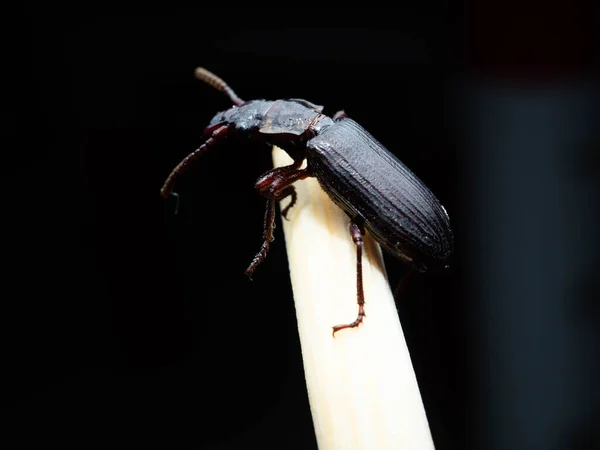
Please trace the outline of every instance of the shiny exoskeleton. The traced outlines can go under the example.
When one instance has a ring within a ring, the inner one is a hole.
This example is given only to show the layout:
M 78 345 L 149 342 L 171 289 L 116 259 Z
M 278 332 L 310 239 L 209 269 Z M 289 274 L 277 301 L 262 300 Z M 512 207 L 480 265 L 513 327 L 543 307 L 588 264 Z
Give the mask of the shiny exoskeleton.
M 350 218 L 350 234 L 357 248 L 357 300 L 359 311 L 356 319 L 351 323 L 334 326 L 333 333 L 344 328 L 354 328 L 361 323 L 365 315 L 362 282 L 362 251 L 365 228 L 379 242 L 386 251 L 410 265 L 416 272 L 423 272 L 429 268 L 444 265 L 452 252 L 453 236 L 448 216 L 444 208 L 428 188 L 399 160 L 357 123 L 341 111 L 330 117 L 323 114 L 323 107 L 302 99 L 242 101 L 225 82 L 203 68 L 197 68 L 196 76 L 226 94 L 235 106 L 215 115 L 205 130 L 206 142 L 184 159 L 173 169 L 160 192 L 165 198 L 173 194 L 173 185 L 182 172 L 206 150 L 226 140 L 251 137 L 264 143 L 278 146 L 287 152 L 294 161 L 291 165 L 269 170 L 258 179 L 255 186 L 267 200 L 264 224 L 264 240 L 261 248 L 246 271 L 249 277 L 265 258 L 273 238 L 276 202 L 290 196 L 291 202 L 281 211 L 284 218 L 296 201 L 295 182 L 308 177 L 316 177 L 324 191 Z M 301 167 L 305 159 L 306 168 Z

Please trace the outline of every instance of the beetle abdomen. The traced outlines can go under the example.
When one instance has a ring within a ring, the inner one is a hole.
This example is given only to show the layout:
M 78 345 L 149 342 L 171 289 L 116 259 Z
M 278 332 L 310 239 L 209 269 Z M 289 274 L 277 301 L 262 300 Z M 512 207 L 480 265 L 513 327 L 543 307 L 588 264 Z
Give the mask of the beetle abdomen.
M 393 255 L 410 263 L 420 270 L 424 270 L 427 265 L 443 263 L 452 252 L 453 239 L 448 216 L 436 197 L 409 169 L 357 123 L 351 119 L 344 118 L 337 121 L 307 143 L 307 154 L 308 166 L 326 192 L 351 218 L 363 223 L 365 227 L 384 248 Z

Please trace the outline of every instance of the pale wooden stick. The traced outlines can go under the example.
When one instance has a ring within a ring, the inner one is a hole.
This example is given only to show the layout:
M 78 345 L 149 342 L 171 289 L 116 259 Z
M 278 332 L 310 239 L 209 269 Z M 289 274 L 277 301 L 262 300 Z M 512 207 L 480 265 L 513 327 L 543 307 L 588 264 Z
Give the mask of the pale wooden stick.
M 434 448 L 425 412 L 383 263 L 380 247 L 367 233 L 363 258 L 363 268 L 366 316 L 359 328 L 341 330 L 332 338 L 332 326 L 353 321 L 356 317 L 356 249 L 348 229 L 349 218 L 325 195 L 315 178 L 295 183 L 298 200 L 283 223 L 300 336 L 305 374 L 316 437 L 320 450 L 375 450 L 430 449 Z M 273 156 L 275 166 L 289 165 L 293 162 L 283 150 L 274 147 Z

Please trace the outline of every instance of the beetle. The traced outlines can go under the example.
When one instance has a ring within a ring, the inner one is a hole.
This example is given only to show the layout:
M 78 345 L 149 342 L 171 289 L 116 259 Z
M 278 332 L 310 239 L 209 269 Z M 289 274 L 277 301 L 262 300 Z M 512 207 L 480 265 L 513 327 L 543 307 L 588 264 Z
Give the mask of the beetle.
M 200 66 L 195 72 L 196 77 L 226 94 L 234 106 L 216 114 L 204 130 L 205 142 L 176 166 L 163 184 L 161 195 L 166 198 L 174 194 L 174 184 L 184 171 L 206 151 L 228 140 L 244 141 L 250 138 L 269 145 L 275 145 L 285 150 L 294 162 L 288 166 L 268 170 L 257 180 L 255 187 L 267 201 L 264 220 L 263 243 L 245 273 L 251 278 L 256 268 L 266 257 L 274 237 L 276 202 L 291 196 L 290 203 L 280 212 L 285 219 L 298 198 L 293 183 L 309 177 L 315 177 L 324 191 L 350 217 L 349 230 L 357 252 L 357 295 L 358 313 L 354 322 L 333 326 L 333 336 L 341 329 L 358 327 L 365 317 L 362 269 L 363 238 L 366 229 L 387 252 L 409 265 L 413 273 L 424 272 L 430 268 L 445 266 L 453 250 L 453 234 L 447 212 L 434 195 L 416 175 L 360 125 L 340 110 L 331 117 L 323 114 L 323 107 L 303 99 L 257 100 L 243 101 L 222 79 Z M 306 159 L 306 168 L 301 167 Z

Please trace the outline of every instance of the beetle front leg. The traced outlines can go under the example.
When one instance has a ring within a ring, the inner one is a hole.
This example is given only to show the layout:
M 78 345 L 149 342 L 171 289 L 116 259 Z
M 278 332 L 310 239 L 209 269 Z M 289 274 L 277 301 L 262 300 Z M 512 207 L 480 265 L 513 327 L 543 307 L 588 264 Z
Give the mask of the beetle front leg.
M 246 274 L 251 278 L 253 273 L 258 265 L 265 259 L 270 247 L 270 243 L 274 240 L 275 216 L 275 202 L 280 200 L 288 196 L 292 196 L 292 202 L 281 213 L 286 214 L 290 207 L 295 203 L 296 193 L 292 184 L 297 181 L 311 176 L 306 169 L 298 169 L 303 162 L 299 161 L 289 166 L 273 169 L 264 174 L 257 182 L 255 186 L 263 196 L 267 197 L 267 202 L 264 220 L 263 237 L 263 243 L 260 249 L 249 266 L 246 270 Z
M 350 233 L 357 250 L 357 303 L 359 308 L 357 317 L 354 322 L 347 324 L 337 325 L 333 327 L 332 335 L 335 337 L 335 333 L 341 329 L 358 327 L 357 326 L 362 323 L 363 319 L 366 315 L 364 309 L 364 292 L 363 287 L 362 264 L 363 238 L 365 232 L 363 227 L 352 221 L 351 220 L 349 227 Z
M 291 165 L 272 169 L 264 173 L 256 182 L 255 186 L 263 196 L 268 197 L 271 195 L 269 190 L 278 179 L 284 179 L 295 172 L 298 172 L 299 168 L 302 164 L 302 160 L 296 161 Z M 295 204 L 297 200 L 297 194 L 293 186 L 289 186 L 278 193 L 277 200 L 281 200 L 291 195 L 291 201 L 281 212 L 282 216 L 287 220 L 287 215 L 289 211 Z
M 265 259 L 270 247 L 270 243 L 274 240 L 274 232 L 275 224 L 274 220 L 275 216 L 275 197 L 269 197 L 267 202 L 264 219 L 263 244 L 251 263 L 244 273 L 252 280 L 252 275 L 257 266 Z

